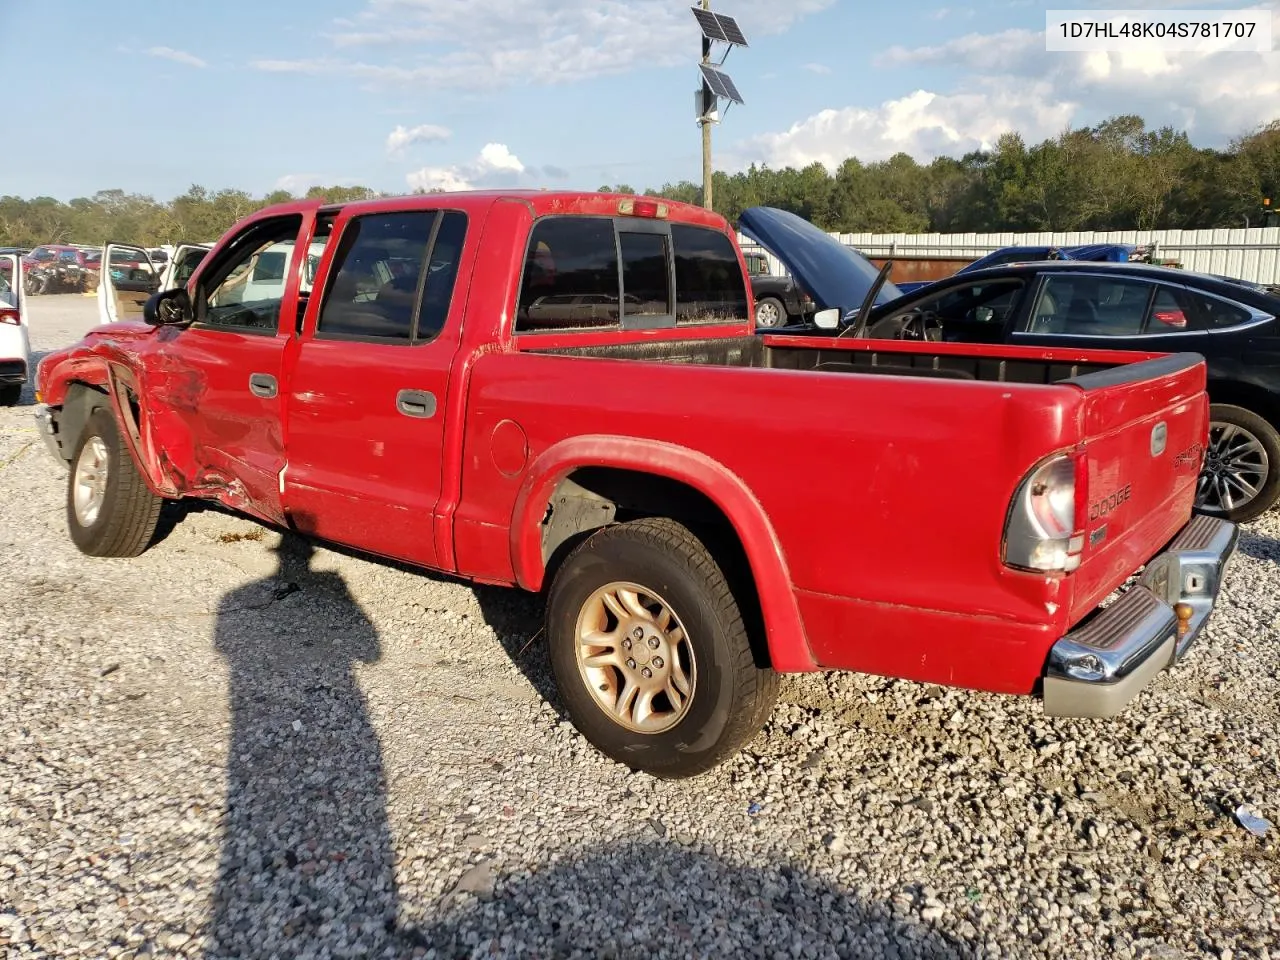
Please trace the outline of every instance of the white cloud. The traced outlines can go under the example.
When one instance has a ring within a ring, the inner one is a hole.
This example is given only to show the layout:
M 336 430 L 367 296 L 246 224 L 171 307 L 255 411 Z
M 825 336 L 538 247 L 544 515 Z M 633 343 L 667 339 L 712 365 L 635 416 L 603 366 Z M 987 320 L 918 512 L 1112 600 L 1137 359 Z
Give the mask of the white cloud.
M 1071 105 L 1042 103 L 1043 87 L 1014 93 L 995 91 L 946 95 L 920 90 L 872 108 L 828 109 L 801 121 L 784 132 L 764 135 L 746 143 L 746 156 L 776 165 L 804 166 L 817 160 L 832 170 L 851 155 L 868 162 L 886 159 L 901 151 L 924 161 L 940 155 L 955 155 L 992 146 L 1000 134 L 1015 130 L 1034 137 L 1057 134 L 1070 117 Z
M 451 137 L 451 131 L 445 127 L 429 124 L 425 124 L 406 129 L 405 125 L 399 125 L 387 136 L 386 147 L 388 154 L 395 156 L 403 155 L 406 148 L 416 143 L 443 142 Z
M 499 186 L 513 187 L 522 184 L 527 168 L 505 144 L 491 142 L 484 146 L 477 157 L 469 163 L 444 166 L 425 166 L 408 174 L 405 179 L 411 189 L 456 191 Z
M 386 86 L 431 86 L 437 88 L 496 89 L 515 83 L 549 85 L 648 67 L 687 64 L 691 42 L 696 41 L 696 27 L 686 3 L 656 3 L 651 0 L 563 0 L 542 4 L 510 0 L 365 0 L 365 7 L 353 18 L 333 22 L 334 30 L 327 35 L 334 54 L 301 60 L 259 59 L 250 64 L 259 71 L 350 76 Z M 738 0 L 733 13 L 749 39 L 783 32 L 801 18 L 831 7 L 837 0 L 793 0 L 785 5 L 772 0 Z
M 206 61 L 188 52 L 171 48 L 166 46 L 156 46 L 147 49 L 146 53 L 151 56 L 164 59 L 194 67 L 203 68 L 207 66 Z
M 807 63 L 803 65 L 803 69 L 818 74 L 823 75 L 830 74 L 832 71 L 830 67 L 824 64 L 818 63 Z
M 795 123 L 787 130 L 753 138 L 733 151 L 739 161 L 801 166 L 816 160 L 832 167 L 851 155 L 870 162 L 903 151 L 921 160 L 991 146 L 1002 132 L 1017 131 L 1030 143 L 1059 134 L 1065 127 L 1090 125 L 1120 113 L 1137 113 L 1152 126 L 1168 124 L 1187 131 L 1197 144 L 1216 146 L 1280 116 L 1280 53 L 1210 53 L 1149 51 L 1046 53 L 1043 31 L 1011 29 L 992 33 L 970 33 L 933 46 L 891 48 L 874 61 L 880 69 L 899 68 L 908 82 L 922 65 L 936 64 L 961 71 L 966 78 L 952 89 L 919 90 L 881 103 L 826 110 Z M 1274 35 L 1280 36 L 1280 0 L 1271 3 Z

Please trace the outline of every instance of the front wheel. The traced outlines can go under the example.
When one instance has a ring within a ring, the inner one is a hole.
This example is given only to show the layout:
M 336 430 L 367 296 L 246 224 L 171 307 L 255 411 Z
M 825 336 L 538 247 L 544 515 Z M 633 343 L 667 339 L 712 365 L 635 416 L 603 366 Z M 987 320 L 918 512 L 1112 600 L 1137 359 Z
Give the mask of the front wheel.
M 1209 440 L 1204 466 L 1199 479 L 1196 506 L 1199 511 L 1240 523 L 1253 520 L 1271 508 L 1280 496 L 1280 433 L 1266 420 L 1246 408 L 1225 404 L 1211 404 Z
M 721 569 L 704 545 L 685 526 L 666 518 L 646 518 L 597 530 L 572 552 L 554 578 L 547 604 L 546 629 L 557 686 L 574 726 L 602 753 L 629 767 L 670 779 L 694 776 L 712 768 L 744 746 L 764 725 L 777 699 L 780 677 L 769 668 L 757 666 L 739 607 Z
M 150 543 L 156 528 L 163 500 L 147 487 L 120 433 L 113 415 L 108 408 L 100 407 L 92 412 L 77 446 L 68 480 L 66 512 L 71 538 L 81 552 L 94 557 L 132 557 L 141 554 Z

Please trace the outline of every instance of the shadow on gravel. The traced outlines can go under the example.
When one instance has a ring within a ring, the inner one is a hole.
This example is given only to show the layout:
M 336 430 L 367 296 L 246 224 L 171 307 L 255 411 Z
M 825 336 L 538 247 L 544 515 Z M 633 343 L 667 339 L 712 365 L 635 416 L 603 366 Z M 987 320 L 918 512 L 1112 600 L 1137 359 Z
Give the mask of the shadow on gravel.
M 380 640 L 338 573 L 311 571 L 312 544 L 288 533 L 277 548 L 279 573 L 233 591 L 219 604 L 215 648 L 229 663 L 232 722 L 222 849 L 207 956 L 240 957 L 362 955 L 351 946 L 385 941 L 394 929 L 397 901 L 392 842 L 386 815 L 386 787 L 379 743 L 353 671 L 354 664 L 379 660 Z
M 29 355 L 28 376 L 27 382 L 24 386 L 18 402 L 16 406 L 20 407 L 33 406 L 37 403 L 34 395 L 35 389 L 36 369 L 41 359 L 53 351 L 49 350 L 32 350 Z
M 895 914 L 887 904 L 865 904 L 849 892 L 791 866 L 746 867 L 669 843 L 623 845 L 611 850 L 538 868 L 533 873 L 497 881 L 497 892 L 451 893 L 437 907 L 444 917 L 408 934 L 440 958 L 507 957 L 607 958 L 619 960 L 698 957 L 898 958 L 905 960 L 972 957 L 965 942 L 920 920 L 918 892 L 906 891 L 905 914 Z
M 341 555 L 405 572 L 420 578 L 459 585 L 471 590 L 476 599 L 485 623 L 495 632 L 504 651 L 540 697 L 556 711 L 560 719 L 568 718 L 557 692 L 542 631 L 545 597 L 514 588 L 481 585 L 446 573 L 428 570 L 388 558 L 372 555 L 345 545 L 324 541 L 324 549 Z M 236 517 L 241 515 L 213 501 L 180 501 L 166 504 L 154 544 L 163 539 L 188 515 L 202 511 L 213 511 Z M 285 536 L 299 536 L 278 528 L 270 527 Z
M 1275 561 L 1280 561 L 1280 540 L 1242 529 L 1238 548 L 1241 553 L 1256 559 Z
M 534 689 L 540 698 L 554 709 L 561 720 L 567 719 L 568 715 L 556 689 L 543 630 L 545 599 L 543 595 L 532 595 L 522 590 L 474 585 L 473 590 L 486 623 L 497 635 L 505 653 Z

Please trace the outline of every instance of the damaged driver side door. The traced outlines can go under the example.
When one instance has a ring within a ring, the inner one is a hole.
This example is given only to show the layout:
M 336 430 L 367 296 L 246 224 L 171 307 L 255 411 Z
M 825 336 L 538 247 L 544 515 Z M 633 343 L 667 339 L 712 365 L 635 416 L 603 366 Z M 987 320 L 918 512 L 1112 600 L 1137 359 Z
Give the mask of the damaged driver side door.
M 284 520 L 281 504 L 281 472 L 285 465 L 280 384 L 285 348 L 296 333 L 295 319 L 308 239 L 314 227 L 316 205 L 254 221 L 208 256 L 200 267 L 191 290 L 192 322 L 186 327 L 164 326 L 157 334 L 165 341 L 153 360 L 154 395 L 162 384 L 164 409 L 183 422 L 165 443 L 173 467 L 186 474 L 182 486 L 191 494 L 210 497 L 277 523 Z

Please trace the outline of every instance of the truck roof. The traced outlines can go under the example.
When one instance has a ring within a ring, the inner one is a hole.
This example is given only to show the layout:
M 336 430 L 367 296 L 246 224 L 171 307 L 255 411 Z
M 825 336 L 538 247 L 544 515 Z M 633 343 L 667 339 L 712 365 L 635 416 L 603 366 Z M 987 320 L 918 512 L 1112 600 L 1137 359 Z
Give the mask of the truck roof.
M 391 209 L 408 210 L 419 208 L 437 209 L 443 205 L 452 209 L 475 210 L 486 208 L 499 200 L 512 199 L 526 202 L 536 218 L 552 214 L 610 216 L 619 214 L 619 205 L 628 201 L 634 204 L 658 204 L 666 208 L 665 220 L 702 225 L 728 231 L 728 224 L 724 217 L 699 206 L 658 197 L 581 191 L 557 191 L 534 189 L 510 189 L 506 190 L 477 190 L 405 195 L 339 203 L 327 203 L 322 200 L 294 201 L 266 207 L 249 216 L 254 219 L 317 206 L 324 211 L 347 210 L 354 214 Z

